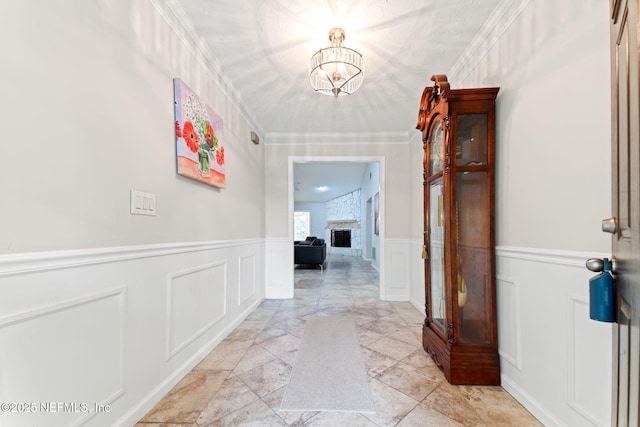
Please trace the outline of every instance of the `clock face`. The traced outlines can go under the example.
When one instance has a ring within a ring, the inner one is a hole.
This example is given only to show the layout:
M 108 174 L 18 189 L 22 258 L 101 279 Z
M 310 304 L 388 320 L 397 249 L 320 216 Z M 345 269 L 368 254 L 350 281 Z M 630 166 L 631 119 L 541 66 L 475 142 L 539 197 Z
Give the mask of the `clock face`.
M 436 174 L 442 170 L 443 166 L 443 141 L 443 129 L 442 124 L 439 120 L 434 126 L 430 139 L 430 175 Z

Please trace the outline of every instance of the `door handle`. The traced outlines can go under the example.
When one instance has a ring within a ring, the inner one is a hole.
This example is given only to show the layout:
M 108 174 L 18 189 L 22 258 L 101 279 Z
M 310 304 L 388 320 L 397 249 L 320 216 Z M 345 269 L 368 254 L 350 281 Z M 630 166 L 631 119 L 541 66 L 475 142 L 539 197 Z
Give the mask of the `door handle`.
M 592 258 L 586 261 L 586 267 L 593 272 L 601 273 L 589 279 L 589 307 L 590 319 L 605 322 L 616 322 L 616 316 L 615 279 L 612 274 L 614 262 L 607 259 Z
M 586 261 L 586 268 L 594 272 L 611 271 L 612 274 L 617 274 L 618 270 L 618 262 L 614 257 L 610 260 L 606 258 L 605 259 L 595 258 L 591 258 Z
M 614 234 L 616 233 L 618 228 L 617 226 L 617 222 L 616 218 L 612 217 L 612 218 L 603 219 L 602 222 L 602 231 L 608 233 Z

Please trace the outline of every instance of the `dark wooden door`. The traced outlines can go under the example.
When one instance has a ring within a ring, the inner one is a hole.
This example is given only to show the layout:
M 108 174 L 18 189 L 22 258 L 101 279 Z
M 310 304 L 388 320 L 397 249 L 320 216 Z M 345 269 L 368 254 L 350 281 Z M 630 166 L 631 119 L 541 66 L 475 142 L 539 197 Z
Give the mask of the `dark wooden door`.
M 640 383 L 640 146 L 640 90 L 639 77 L 638 4 L 640 0 L 611 0 L 612 108 L 612 161 L 613 177 L 612 202 L 613 218 L 603 224 L 603 229 L 612 232 L 612 244 L 617 293 L 618 322 L 614 328 L 613 359 L 614 363 L 613 384 L 613 425 L 620 427 L 635 427 L 639 425 Z

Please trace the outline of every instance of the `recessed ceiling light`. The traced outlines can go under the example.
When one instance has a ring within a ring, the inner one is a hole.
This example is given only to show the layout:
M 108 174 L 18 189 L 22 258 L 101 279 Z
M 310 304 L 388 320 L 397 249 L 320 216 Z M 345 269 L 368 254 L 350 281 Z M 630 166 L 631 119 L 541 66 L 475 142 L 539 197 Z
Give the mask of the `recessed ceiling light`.
M 328 189 L 328 187 L 323 185 L 324 186 L 320 186 L 316 188 L 317 191 L 322 192 L 326 192 Z

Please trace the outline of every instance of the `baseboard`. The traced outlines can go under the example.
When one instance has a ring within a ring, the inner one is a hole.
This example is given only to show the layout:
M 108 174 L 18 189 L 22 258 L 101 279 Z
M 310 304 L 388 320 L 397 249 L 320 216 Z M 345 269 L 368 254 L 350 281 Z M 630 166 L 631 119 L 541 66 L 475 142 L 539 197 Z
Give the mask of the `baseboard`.
M 501 386 L 506 391 L 528 410 L 532 415 L 546 427 L 569 427 L 557 419 L 535 400 L 507 376 L 501 374 Z
M 294 298 L 294 294 L 293 291 L 286 289 L 279 290 L 277 289 L 271 289 L 266 291 L 265 298 L 268 299 L 290 299 Z

